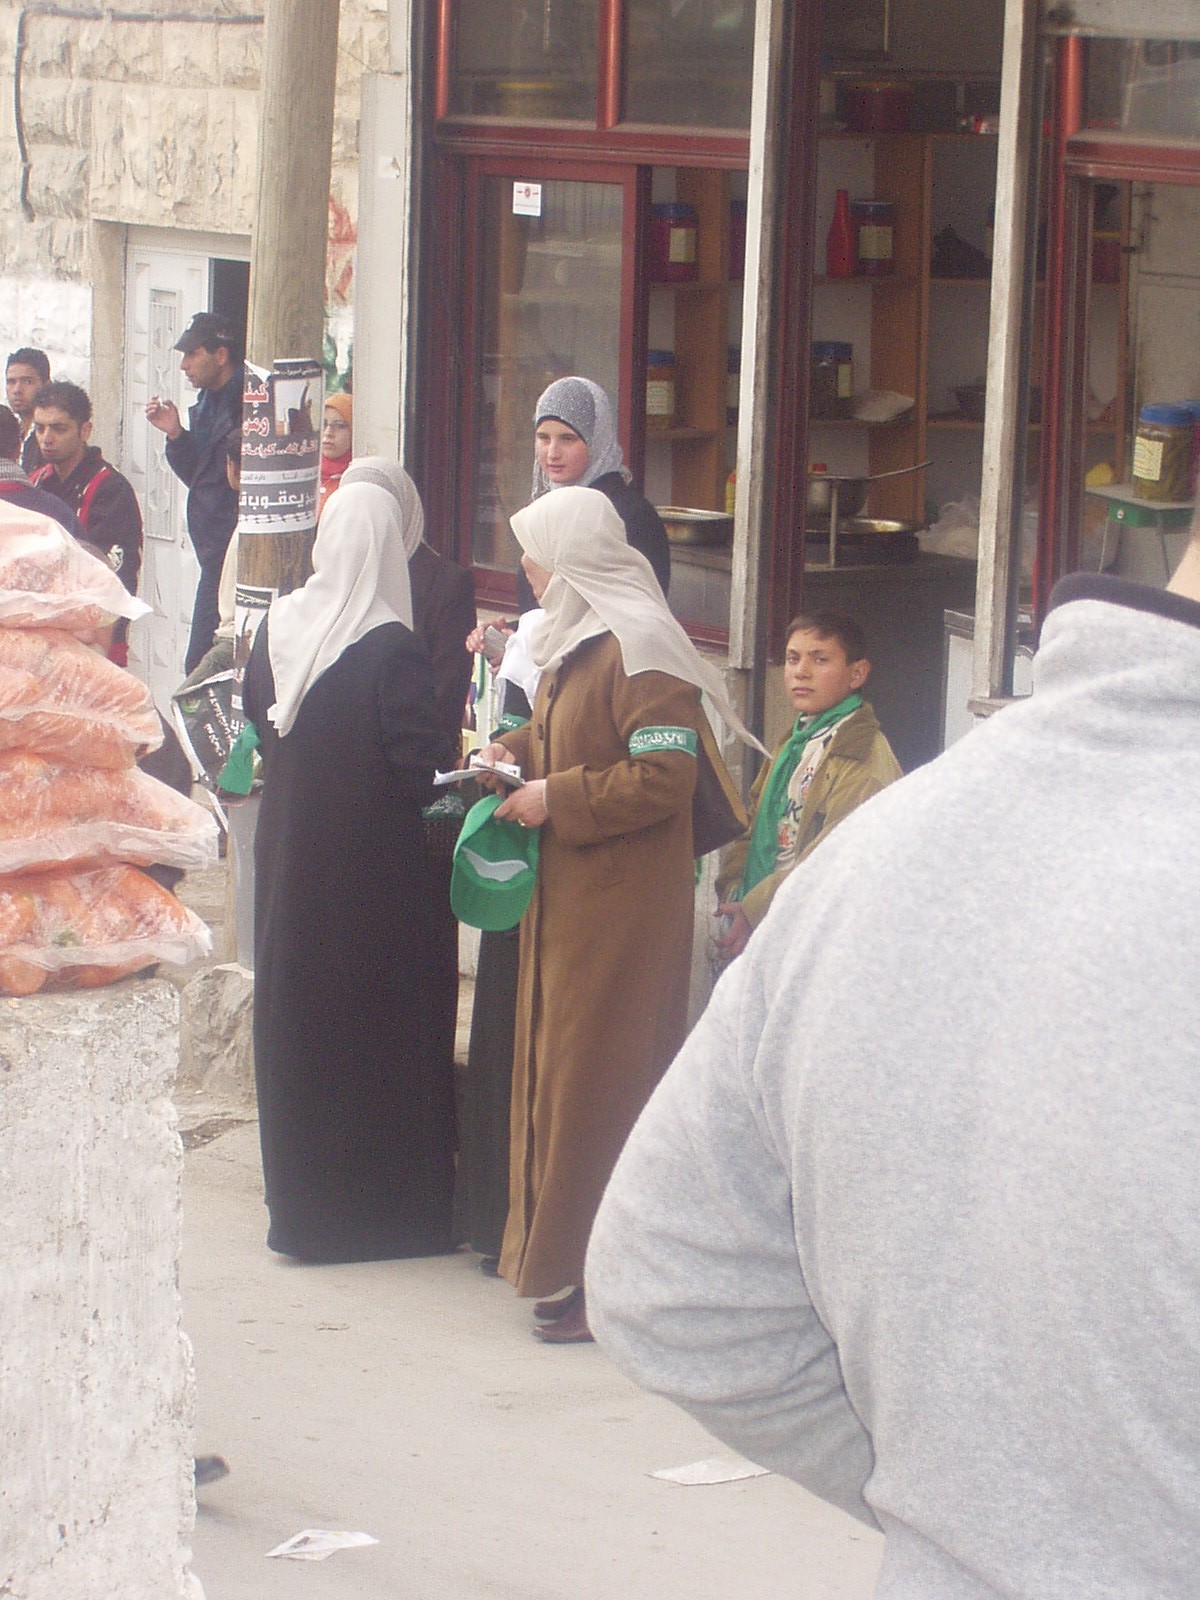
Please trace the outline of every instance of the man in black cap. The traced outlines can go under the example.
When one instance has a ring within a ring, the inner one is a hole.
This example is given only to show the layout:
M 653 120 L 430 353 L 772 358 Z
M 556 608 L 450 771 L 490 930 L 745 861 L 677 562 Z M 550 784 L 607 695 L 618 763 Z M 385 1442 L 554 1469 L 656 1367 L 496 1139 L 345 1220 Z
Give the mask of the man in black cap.
M 244 383 L 240 338 L 225 317 L 215 312 L 198 312 L 174 346 L 182 352 L 181 371 L 201 394 L 189 411 L 189 427 L 184 429 L 175 403 L 155 396 L 146 407 L 148 421 L 167 435 L 166 458 L 173 471 L 188 486 L 187 511 L 188 530 L 201 568 L 184 671 L 190 673 L 211 646 L 218 621 L 217 595 L 222 562 L 237 520 L 238 498 L 226 479 L 224 442 L 229 430 L 240 426 Z

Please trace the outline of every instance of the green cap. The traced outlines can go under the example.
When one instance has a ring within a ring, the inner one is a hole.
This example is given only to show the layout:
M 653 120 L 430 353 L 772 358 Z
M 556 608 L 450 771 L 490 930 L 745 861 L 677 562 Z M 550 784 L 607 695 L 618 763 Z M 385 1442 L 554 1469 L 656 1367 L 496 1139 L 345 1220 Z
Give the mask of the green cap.
M 486 931 L 502 931 L 516 927 L 529 904 L 535 883 L 539 848 L 539 831 L 513 822 L 496 820 L 494 813 L 507 796 L 492 794 L 477 802 L 468 812 L 454 850 L 450 892 L 451 905 L 459 921 Z

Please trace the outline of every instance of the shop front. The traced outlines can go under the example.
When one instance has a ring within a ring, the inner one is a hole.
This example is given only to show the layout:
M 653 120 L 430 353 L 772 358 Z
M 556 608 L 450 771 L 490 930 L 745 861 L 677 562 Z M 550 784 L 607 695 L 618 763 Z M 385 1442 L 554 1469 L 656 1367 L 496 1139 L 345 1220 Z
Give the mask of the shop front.
M 858 614 L 873 645 L 872 699 L 906 768 L 929 759 L 965 725 L 969 668 L 947 674 L 948 650 L 973 651 L 976 700 L 1022 691 L 1011 664 L 1026 657 L 1054 575 L 1094 563 L 1145 576 L 1151 555 L 1165 571 L 1191 492 L 1149 514 L 1129 488 L 1141 408 L 1200 392 L 1186 352 L 1195 349 L 1194 162 L 1177 130 L 1194 56 L 1177 42 L 1089 42 L 1078 5 L 1069 27 L 1037 6 L 875 0 L 836 9 L 784 0 L 438 0 L 423 65 L 428 84 L 411 458 L 445 548 L 475 568 L 480 602 L 504 611 L 515 603 L 515 550 L 507 519 L 530 496 L 534 403 L 548 382 L 571 371 L 594 379 L 611 394 L 627 464 L 672 531 L 671 605 L 697 639 L 723 655 L 749 709 L 774 734 L 782 716 L 767 687 L 785 621 L 802 602 Z M 1148 153 L 1157 135 L 1128 121 L 1170 105 L 1169 155 Z M 1136 62 L 1147 87 L 1159 65 L 1173 69 L 1157 100 L 1131 88 Z

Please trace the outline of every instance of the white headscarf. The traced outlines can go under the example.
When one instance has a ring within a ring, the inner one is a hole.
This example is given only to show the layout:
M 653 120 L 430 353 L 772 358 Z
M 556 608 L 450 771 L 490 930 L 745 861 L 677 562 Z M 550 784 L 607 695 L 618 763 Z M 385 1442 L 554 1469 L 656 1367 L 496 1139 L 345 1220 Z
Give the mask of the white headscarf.
M 617 438 L 610 402 L 605 390 L 590 380 L 575 375 L 555 380 L 542 394 L 535 410 L 534 427 L 547 419 L 559 420 L 576 432 L 588 447 L 588 466 L 578 486 L 587 486 L 609 473 L 618 472 L 628 481 L 630 475 L 623 463 L 623 454 Z M 535 456 L 531 499 L 535 499 L 557 487 L 546 478 Z
M 700 656 L 666 603 L 648 560 L 628 544 L 620 517 L 602 491 L 571 485 L 538 499 L 511 517 L 512 530 L 528 557 L 553 574 L 540 601 L 544 616 L 530 639 L 531 658 L 542 671 L 551 671 L 587 640 L 611 631 L 620 646 L 624 670 L 629 677 L 655 669 L 697 686 L 708 697 L 719 716 L 742 741 L 761 751 L 765 748 L 742 724 L 731 704 L 719 672 Z
M 384 489 L 394 497 L 400 514 L 403 544 L 407 556 L 410 560 L 424 539 L 424 512 L 418 491 L 412 479 L 399 462 L 376 456 L 356 457 L 344 471 L 341 480 L 341 488 L 358 483 L 369 483 Z
M 325 506 L 313 551 L 313 573 L 303 587 L 273 601 L 269 610 L 269 652 L 277 699 L 267 714 L 281 737 L 291 730 L 302 702 L 314 682 L 351 646 L 378 626 L 397 621 L 412 627 L 412 601 L 399 512 L 394 495 L 375 484 L 363 482 L 347 486 L 346 480 Z

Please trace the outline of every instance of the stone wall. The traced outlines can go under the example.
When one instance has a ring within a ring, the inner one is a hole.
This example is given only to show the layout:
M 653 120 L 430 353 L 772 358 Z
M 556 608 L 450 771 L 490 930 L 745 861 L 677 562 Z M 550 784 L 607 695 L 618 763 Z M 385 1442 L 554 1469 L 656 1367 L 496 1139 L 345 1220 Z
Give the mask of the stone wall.
M 22 173 L 12 95 L 21 7 L 12 0 L 0 0 L 0 180 L 11 199 L 0 215 L 0 347 L 33 344 L 48 351 L 55 373 L 87 383 L 91 348 L 94 222 L 248 235 L 253 217 L 262 25 L 247 20 L 278 0 L 195 0 L 196 22 L 92 20 L 26 13 L 20 75 L 22 124 L 28 160 L 27 211 L 16 202 Z M 387 68 L 388 58 L 387 0 L 342 0 L 331 192 L 330 309 L 343 341 L 352 292 L 358 187 L 358 125 L 362 72 Z M 181 10 L 177 0 L 137 0 L 138 15 Z
M 177 1597 L 191 1592 L 185 1573 L 194 1508 L 191 1468 L 191 1350 L 182 1332 L 179 1289 L 182 1153 L 170 1097 L 178 1054 L 178 996 L 170 984 L 155 980 L 90 992 L 0 1002 L 0 1257 L 4 1264 L 4 1291 L 0 1298 L 0 1406 L 4 1435 L 4 1486 L 0 1498 L 0 1593 L 18 1600 L 96 1600 L 100 1596 Z

